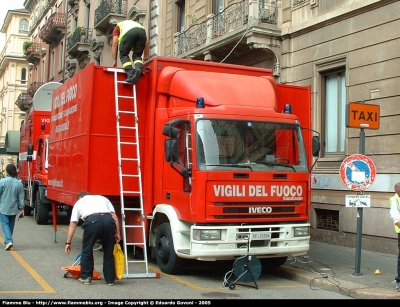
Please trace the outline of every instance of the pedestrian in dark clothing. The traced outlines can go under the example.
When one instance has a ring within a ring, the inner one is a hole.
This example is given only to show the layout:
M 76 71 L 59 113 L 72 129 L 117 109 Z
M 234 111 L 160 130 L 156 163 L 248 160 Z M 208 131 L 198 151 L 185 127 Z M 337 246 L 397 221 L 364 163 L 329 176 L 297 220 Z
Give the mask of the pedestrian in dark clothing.
M 0 217 L 2 228 L 5 238 L 4 242 L 5 250 L 10 250 L 13 246 L 13 237 L 12 237 L 14 229 L 16 216 L 18 213 L 23 216 L 24 212 L 24 194 L 23 185 L 17 177 L 17 170 L 15 164 L 8 164 L 6 168 L 7 177 L 0 180 Z
M 113 67 L 117 67 L 117 52 L 119 48 L 120 61 L 128 76 L 125 82 L 129 83 L 136 84 L 142 74 L 143 66 L 143 62 L 142 57 L 144 50 L 148 48 L 145 28 L 140 24 L 131 20 L 126 20 L 116 24 L 112 34 L 112 53 Z M 132 50 L 132 61 L 129 56 L 129 55 Z
M 400 292 L 400 182 L 399 182 L 395 185 L 394 190 L 395 188 L 395 194 L 389 199 L 390 203 L 390 217 L 393 219 L 395 231 L 396 231 L 398 239 L 398 247 L 397 268 L 397 276 L 395 277 L 396 283 L 396 290 Z
M 65 252 L 69 254 L 72 248 L 72 239 L 79 220 L 81 218 L 84 222 L 81 227 L 83 231 L 82 248 L 80 262 L 81 268 L 80 277 L 78 281 L 86 285 L 91 283 L 94 267 L 93 247 L 97 240 L 101 240 L 104 253 L 103 264 L 103 272 L 105 280 L 108 285 L 113 286 L 115 279 L 115 268 L 113 251 L 115 243 L 119 242 L 121 238 L 120 233 L 119 221 L 112 204 L 106 197 L 99 195 L 91 195 L 87 192 L 83 191 L 77 195 L 77 201 L 73 207 L 67 236 L 67 240 L 65 248 Z

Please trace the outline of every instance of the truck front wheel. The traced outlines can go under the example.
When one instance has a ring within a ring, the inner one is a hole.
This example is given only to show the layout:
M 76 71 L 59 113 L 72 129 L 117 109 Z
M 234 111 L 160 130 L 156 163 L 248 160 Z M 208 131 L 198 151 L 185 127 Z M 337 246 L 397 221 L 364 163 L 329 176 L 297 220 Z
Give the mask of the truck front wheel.
M 39 225 L 46 225 L 48 224 L 49 216 L 49 208 L 48 204 L 44 203 L 41 201 L 39 191 L 37 191 L 36 196 L 36 201 L 34 209 L 34 214 L 36 222 Z
M 171 230 L 170 223 L 162 223 L 158 228 L 156 233 L 155 250 L 157 263 L 160 269 L 165 273 L 173 275 L 178 274 L 183 270 L 184 266 L 184 259 L 177 256 L 174 249 L 172 234 Z
M 261 265 L 262 263 L 263 268 L 267 269 L 268 268 L 277 268 L 281 266 L 286 262 L 287 258 L 288 257 L 276 257 L 274 258 L 266 258 L 260 259 Z

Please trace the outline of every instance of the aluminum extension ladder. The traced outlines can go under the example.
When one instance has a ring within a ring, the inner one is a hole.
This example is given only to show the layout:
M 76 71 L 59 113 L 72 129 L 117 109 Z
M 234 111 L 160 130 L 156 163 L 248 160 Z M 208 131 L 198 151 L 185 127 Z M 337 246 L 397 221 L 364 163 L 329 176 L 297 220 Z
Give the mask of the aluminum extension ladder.
M 140 162 L 140 155 L 137 108 L 136 86 L 120 80 L 125 80 L 127 76 L 123 69 L 113 68 L 106 68 L 107 71 L 113 72 L 115 96 L 116 124 L 118 152 L 119 184 L 120 186 L 121 220 L 123 247 L 125 258 L 125 272 L 122 278 L 137 278 L 160 277 L 160 273 L 150 273 L 148 267 L 145 221 L 145 215 L 143 209 L 143 199 L 142 182 Z M 128 257 L 128 246 L 132 246 L 135 252 L 136 247 L 141 247 L 143 251 L 143 259 L 134 259 Z M 125 203 L 126 198 L 134 196 L 139 201 L 134 205 Z

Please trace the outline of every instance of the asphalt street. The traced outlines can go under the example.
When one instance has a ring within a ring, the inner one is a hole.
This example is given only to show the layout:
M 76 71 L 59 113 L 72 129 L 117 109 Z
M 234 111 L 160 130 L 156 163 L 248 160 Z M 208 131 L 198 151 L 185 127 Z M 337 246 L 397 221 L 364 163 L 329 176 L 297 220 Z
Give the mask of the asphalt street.
M 61 216 L 56 232 L 48 220 L 50 225 L 37 225 L 32 216 L 27 216 L 17 222 L 14 233 L 14 246 L 11 251 L 1 250 L 1 261 L 0 298 L 5 305 L 8 300 L 31 300 L 55 303 L 58 300 L 91 300 L 110 304 L 120 301 L 131 305 L 139 300 L 147 300 L 147 305 L 151 302 L 171 300 L 195 300 L 194 305 L 206 305 L 222 299 L 268 300 L 273 299 L 352 299 L 349 295 L 312 286 L 307 282 L 301 282 L 274 274 L 270 274 L 259 271 L 252 271 L 252 275 L 246 274 L 245 281 L 237 280 L 237 276 L 233 275 L 234 262 L 207 262 L 193 261 L 184 271 L 182 275 L 168 275 L 160 272 L 154 260 L 149 260 L 148 267 L 149 272 L 158 273 L 152 275 L 159 277 L 145 278 L 125 278 L 116 281 L 113 287 L 107 285 L 104 280 L 95 280 L 88 286 L 80 284 L 75 278 L 64 278 L 64 272 L 60 267 L 74 264 L 81 247 L 82 230 L 79 226 L 72 241 L 72 251 L 70 255 L 65 254 L 64 250 L 68 226 L 65 216 Z M 102 276 L 102 251 L 94 250 L 95 268 Z M 250 277 L 254 274 L 259 276 L 253 282 Z M 228 288 L 231 283 L 235 285 L 234 289 Z M 0 242 L 4 241 L 1 233 Z M 128 253 L 128 258 L 133 256 Z

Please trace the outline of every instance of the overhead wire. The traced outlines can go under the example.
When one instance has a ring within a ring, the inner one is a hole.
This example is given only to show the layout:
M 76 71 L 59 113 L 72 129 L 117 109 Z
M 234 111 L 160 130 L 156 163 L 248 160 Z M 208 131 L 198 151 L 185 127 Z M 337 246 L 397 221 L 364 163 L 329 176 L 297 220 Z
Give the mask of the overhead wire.
M 267 9 L 263 9 L 263 10 L 255 20 L 250 24 L 248 24 L 248 26 L 246 30 L 243 34 L 242 36 L 232 49 L 226 56 L 225 58 L 220 61 L 220 63 L 223 63 L 230 55 L 236 48 L 238 45 L 242 40 L 249 30 L 250 28 L 255 22 L 261 18 L 263 14 L 266 10 Z

